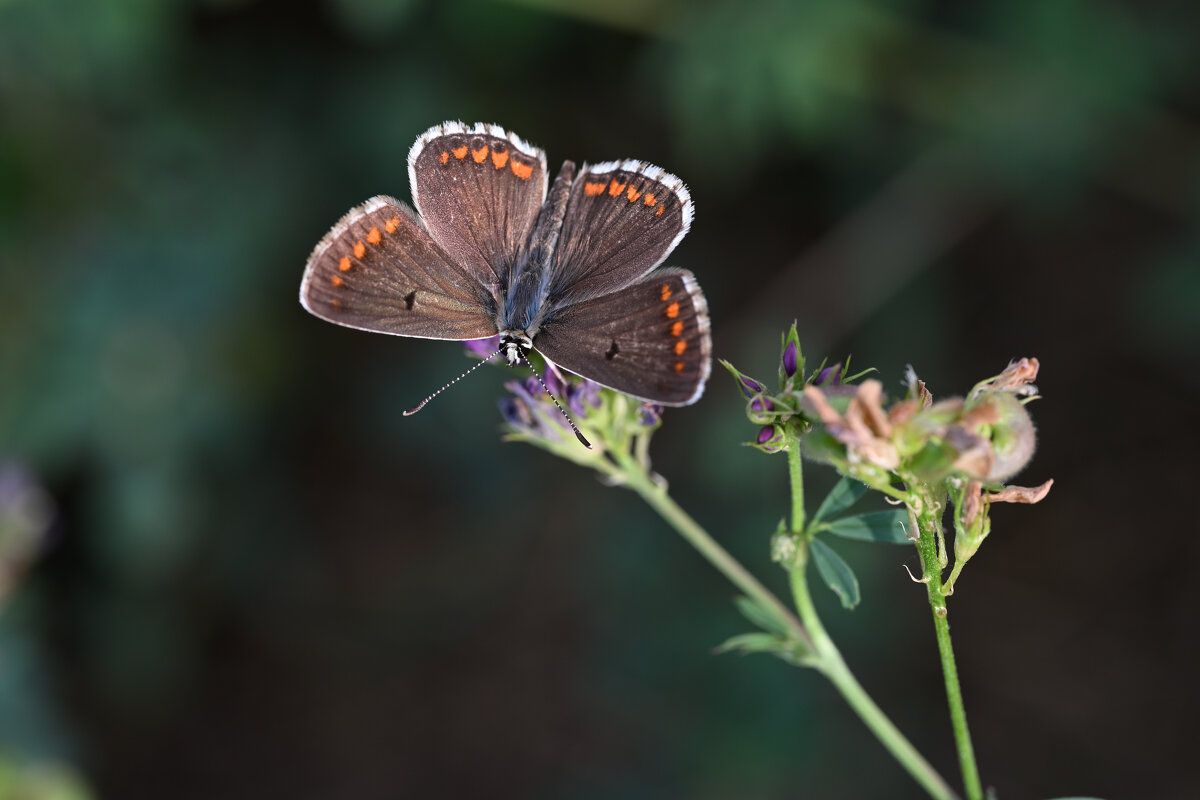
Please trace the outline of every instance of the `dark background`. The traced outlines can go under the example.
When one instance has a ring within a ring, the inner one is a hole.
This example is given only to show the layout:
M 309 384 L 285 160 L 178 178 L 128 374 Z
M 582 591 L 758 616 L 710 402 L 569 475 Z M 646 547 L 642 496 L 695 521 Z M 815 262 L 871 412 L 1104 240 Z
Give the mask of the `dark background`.
M 378 192 L 408 197 L 405 154 L 417 134 L 445 119 L 497 122 L 547 150 L 550 162 L 646 158 L 685 178 L 698 205 L 694 229 L 668 262 L 696 272 L 712 307 L 715 353 L 764 378 L 775 373 L 779 332 L 797 318 L 807 354 L 874 366 L 893 391 L 910 362 L 938 397 L 961 393 L 1017 356 L 1041 358 L 1038 455 L 1016 483 L 1057 482 L 1041 506 L 996 508 L 993 534 L 961 579 L 950 614 L 982 776 L 1003 798 L 1195 796 L 1199 585 L 1196 511 L 1200 326 L 1200 9 L 1190 2 L 730 0 L 603 3 L 212 0 L 205 2 L 6 0 L 0 10 L 0 458 L 53 504 L 41 553 L 0 615 L 0 763 L 18 779 L 94 797 L 916 798 L 923 795 L 819 676 L 766 657 L 711 656 L 711 647 L 748 627 L 731 606 L 732 588 L 633 496 L 529 447 L 499 442 L 496 401 L 507 372 L 485 369 L 409 420 L 399 412 L 468 365 L 457 345 L 368 335 L 318 322 L 297 305 L 298 280 L 311 247 L 347 208 Z M 717 371 L 698 406 L 668 413 L 652 452 L 679 501 L 775 590 L 785 588 L 766 546 L 787 505 L 784 461 L 739 445 L 754 436 L 733 382 Z M 863 586 L 864 604 L 847 614 L 820 588 L 824 619 L 868 691 L 952 783 L 959 783 L 926 599 L 900 567 L 918 563 L 907 550 L 844 546 Z M 808 471 L 814 500 L 833 479 L 815 466 Z

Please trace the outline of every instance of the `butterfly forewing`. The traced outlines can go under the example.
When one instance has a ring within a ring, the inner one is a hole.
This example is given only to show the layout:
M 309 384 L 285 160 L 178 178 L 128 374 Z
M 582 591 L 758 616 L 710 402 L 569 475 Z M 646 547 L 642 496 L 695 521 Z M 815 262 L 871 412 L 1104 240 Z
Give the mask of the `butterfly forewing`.
M 574 183 L 552 264 L 550 296 L 564 305 L 599 296 L 629 284 L 647 273 L 665 259 L 687 232 L 693 215 L 691 198 L 682 180 L 656 167 L 639 161 L 606 162 L 586 167 Z
M 544 152 L 495 125 L 477 124 L 472 126 L 448 122 L 434 127 L 417 139 L 409 154 L 410 180 L 416 206 L 430 234 L 460 265 L 484 282 L 507 285 L 511 268 L 525 247 L 547 192 L 547 172 Z
M 309 259 L 301 288 L 301 303 L 308 311 L 331 322 L 370 331 L 425 338 L 460 340 L 482 338 L 496 334 L 493 313 L 495 303 L 489 289 L 457 264 L 421 227 L 408 207 L 393 198 L 378 196 L 345 215 L 316 247 Z
M 570 371 L 627 394 L 666 405 L 686 405 L 696 401 L 702 394 L 711 366 L 711 336 L 706 301 L 690 271 L 667 269 L 658 271 L 622 289 L 562 309 L 534 338 L 533 346 L 553 362 Z

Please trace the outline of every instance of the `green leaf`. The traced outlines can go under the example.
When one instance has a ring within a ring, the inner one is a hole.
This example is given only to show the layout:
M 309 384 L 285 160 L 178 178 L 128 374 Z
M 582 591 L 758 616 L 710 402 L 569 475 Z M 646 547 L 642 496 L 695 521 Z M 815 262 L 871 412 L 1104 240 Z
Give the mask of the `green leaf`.
M 885 511 L 866 513 L 837 519 L 823 526 L 829 532 L 848 539 L 894 544 L 911 544 L 902 525 L 908 523 L 908 512 L 903 509 Z
M 810 550 L 819 573 L 829 587 L 840 599 L 844 608 L 853 609 L 860 601 L 859 584 L 851 568 L 834 550 L 819 539 L 815 539 L 810 542 Z
M 788 629 L 775 615 L 750 598 L 743 596 L 737 596 L 734 602 L 739 611 L 748 621 L 762 629 L 786 638 L 790 636 Z
M 796 641 L 761 632 L 751 632 L 731 637 L 713 650 L 717 655 L 736 650 L 743 654 L 758 653 L 766 653 L 774 655 L 791 664 L 798 665 L 808 665 L 811 661 L 806 649 Z
M 842 477 L 825 497 L 812 519 L 814 524 L 823 520 L 833 517 L 852 506 L 856 502 L 865 494 L 868 488 L 864 483 L 848 477 Z
M 752 632 L 737 635 L 730 638 L 718 646 L 713 651 L 719 654 L 735 650 L 745 653 L 756 652 L 768 652 L 775 653 L 785 646 L 785 642 L 778 637 L 768 633 L 760 632 Z

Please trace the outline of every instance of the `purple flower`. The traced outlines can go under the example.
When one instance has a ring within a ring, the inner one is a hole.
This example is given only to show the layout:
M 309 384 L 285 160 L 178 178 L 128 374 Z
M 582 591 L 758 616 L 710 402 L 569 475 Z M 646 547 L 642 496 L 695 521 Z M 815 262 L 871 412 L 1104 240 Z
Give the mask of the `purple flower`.
M 646 402 L 641 407 L 640 421 L 642 425 L 647 427 L 655 425 L 661 421 L 663 409 L 662 405 Z
M 794 341 L 788 343 L 782 356 L 782 363 L 785 373 L 789 378 L 796 374 L 798 366 L 797 359 L 797 343 Z
M 500 410 L 505 422 L 515 427 L 531 427 L 534 420 L 527 404 L 518 398 L 510 397 L 502 397 L 499 401 Z
M 480 358 L 487 358 L 498 352 L 499 342 L 499 336 L 498 335 L 483 339 L 468 340 L 463 343 L 467 352 Z
M 826 385 L 826 384 L 835 386 L 840 385 L 842 365 L 840 363 L 825 368 L 821 370 L 813 381 L 813 385 L 817 386 Z
M 746 397 L 752 397 L 756 394 L 760 393 L 764 391 L 764 387 L 756 381 L 745 376 L 739 376 L 743 391 Z
M 568 424 L 543 390 L 536 376 L 531 376 L 522 381 L 510 381 L 505 383 L 505 387 L 514 397 L 500 399 L 500 410 L 506 422 L 513 427 L 527 434 L 542 438 L 560 438 L 570 430 Z
M 566 385 L 556 370 L 547 367 L 544 373 L 543 378 L 548 392 L 558 398 L 564 398 L 566 394 Z
M 566 400 L 570 410 L 580 417 L 586 417 L 590 410 L 599 406 L 601 402 L 600 397 L 601 386 L 595 382 L 585 379 L 581 383 L 568 385 L 566 396 Z
M 772 401 L 763 397 L 755 397 L 751 402 L 750 407 L 753 411 L 760 412 L 769 412 L 774 411 L 774 405 Z
M 765 451 L 771 453 L 777 452 L 782 449 L 783 437 L 781 430 L 777 426 L 771 425 L 767 425 L 760 429 L 757 435 L 755 444 Z

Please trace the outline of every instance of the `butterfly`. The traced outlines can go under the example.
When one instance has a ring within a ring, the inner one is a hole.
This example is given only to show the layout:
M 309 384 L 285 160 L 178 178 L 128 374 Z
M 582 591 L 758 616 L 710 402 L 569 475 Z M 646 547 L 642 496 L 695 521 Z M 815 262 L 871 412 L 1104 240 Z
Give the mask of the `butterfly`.
M 577 167 L 566 160 L 550 186 L 545 153 L 497 125 L 444 122 L 419 135 L 408 154 L 408 171 L 416 210 L 389 196 L 376 196 L 349 211 L 316 246 L 307 263 L 300 290 L 301 306 L 317 317 L 344 326 L 379 333 L 441 340 L 474 340 L 498 336 L 498 351 L 511 367 L 523 362 L 532 349 L 560 368 L 643 400 L 676 407 L 693 403 L 701 397 L 711 368 L 711 335 L 706 299 L 690 271 L 658 267 L 689 231 L 694 205 L 683 181 L 659 168 L 633 159 Z

